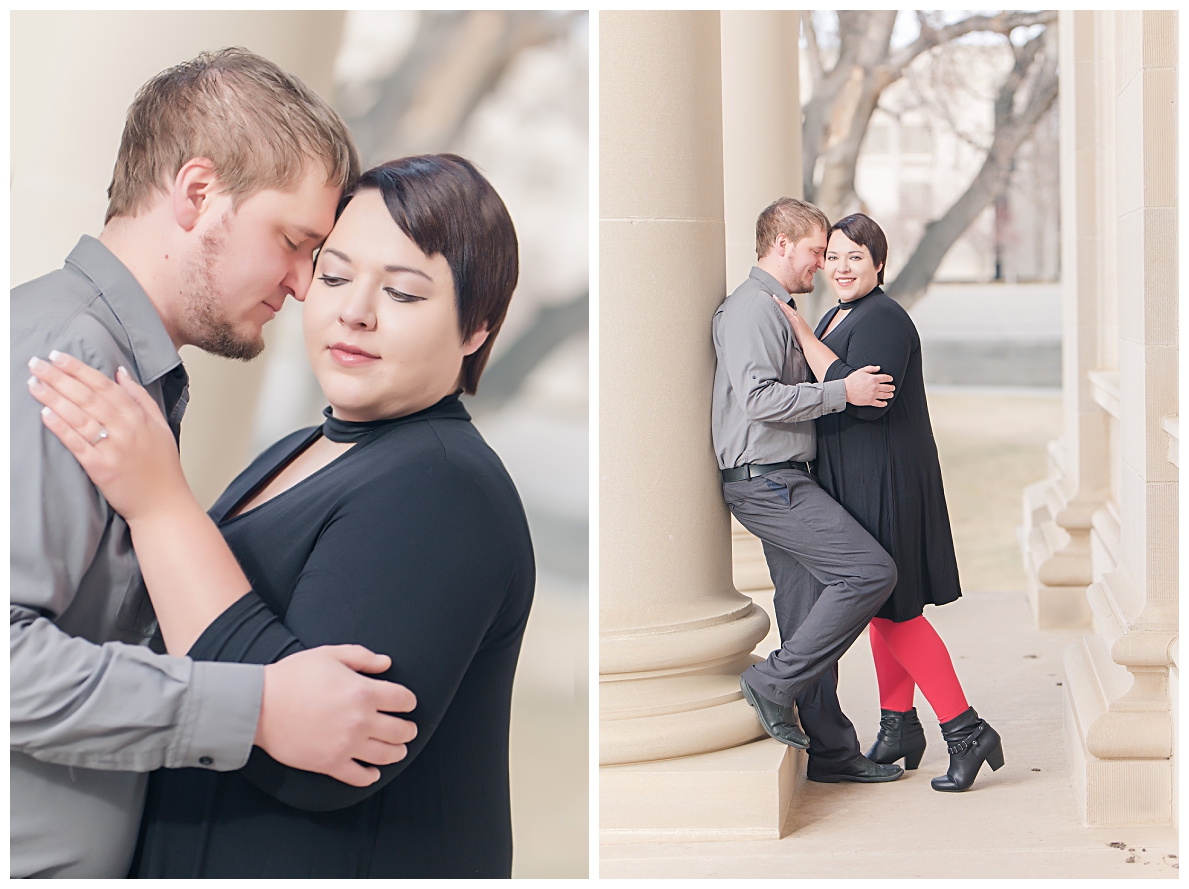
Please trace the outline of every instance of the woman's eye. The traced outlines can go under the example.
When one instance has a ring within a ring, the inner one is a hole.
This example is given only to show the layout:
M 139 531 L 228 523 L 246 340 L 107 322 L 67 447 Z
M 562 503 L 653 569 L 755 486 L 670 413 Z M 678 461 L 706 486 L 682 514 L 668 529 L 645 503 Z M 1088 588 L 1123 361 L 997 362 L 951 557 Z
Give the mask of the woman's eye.
M 346 283 L 346 279 L 341 277 L 325 274 L 319 276 L 319 280 L 326 284 L 328 287 L 336 287 Z
M 404 293 L 393 288 L 384 288 L 384 292 L 388 294 L 393 299 L 399 302 L 409 302 L 422 301 L 426 298 L 420 296 Z
M 286 236 L 284 236 L 284 240 L 287 246 L 290 251 L 295 251 L 298 249 L 297 244 L 293 242 Z

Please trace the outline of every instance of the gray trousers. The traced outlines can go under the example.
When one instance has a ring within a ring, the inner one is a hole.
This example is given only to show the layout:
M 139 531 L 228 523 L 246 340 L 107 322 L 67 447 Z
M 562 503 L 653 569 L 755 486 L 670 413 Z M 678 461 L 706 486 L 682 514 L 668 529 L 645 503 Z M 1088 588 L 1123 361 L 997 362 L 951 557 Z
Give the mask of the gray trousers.
M 896 583 L 896 568 L 890 556 L 819 484 L 812 474 L 788 468 L 753 479 L 723 483 L 724 498 L 740 523 L 762 541 L 775 591 L 774 603 L 782 646 L 743 674 L 747 682 L 762 695 L 786 706 L 797 705 L 802 725 L 811 740 L 811 766 L 841 765 L 860 753 L 853 726 L 842 712 L 836 695 L 838 659 L 853 643 L 890 594 Z

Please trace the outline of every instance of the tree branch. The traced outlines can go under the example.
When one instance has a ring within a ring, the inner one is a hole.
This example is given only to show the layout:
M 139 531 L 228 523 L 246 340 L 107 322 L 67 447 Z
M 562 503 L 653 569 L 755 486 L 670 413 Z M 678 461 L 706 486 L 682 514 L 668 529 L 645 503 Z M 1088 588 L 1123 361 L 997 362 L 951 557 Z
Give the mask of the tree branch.
M 896 79 L 917 56 L 937 46 L 976 31 L 996 32 L 1007 36 L 1016 28 L 1040 24 L 1050 25 L 1056 22 L 1057 16 L 1055 10 L 1034 13 L 1002 12 L 994 16 L 976 15 L 939 28 L 933 27 L 925 16 L 919 13 L 920 35 L 912 44 L 892 54 L 887 64 L 892 79 Z
M 1005 192 L 1009 181 L 1012 162 L 1020 146 L 1031 134 L 1038 120 L 1056 99 L 1058 90 L 1057 73 L 1056 26 L 1050 25 L 1043 33 L 1031 39 L 1017 56 L 1017 62 L 1001 87 L 996 102 L 996 129 L 994 139 L 982 166 L 969 187 L 941 218 L 927 224 L 924 235 L 903 269 L 886 289 L 888 294 L 906 308 L 922 296 L 948 251 L 985 207 Z M 1026 81 L 1031 88 L 1028 100 L 1019 112 L 1014 111 L 1017 92 Z M 1043 48 L 1044 55 L 1038 64 L 1036 58 Z
M 824 68 L 819 45 L 817 40 L 816 29 L 812 20 L 812 11 L 804 9 L 801 13 L 801 22 L 807 45 L 807 55 L 810 76 L 811 94 L 824 77 Z

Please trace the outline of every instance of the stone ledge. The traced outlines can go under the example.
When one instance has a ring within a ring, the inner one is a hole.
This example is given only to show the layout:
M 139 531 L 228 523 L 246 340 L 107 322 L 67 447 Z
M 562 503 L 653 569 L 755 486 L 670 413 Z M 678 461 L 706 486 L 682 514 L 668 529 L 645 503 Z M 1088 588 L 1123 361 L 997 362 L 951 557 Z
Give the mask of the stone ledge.
M 1121 414 L 1120 389 L 1120 376 L 1118 371 L 1097 370 L 1088 372 L 1087 376 L 1091 385 L 1091 394 L 1094 402 L 1115 418 L 1119 418 Z
M 607 843 L 692 842 L 781 838 L 782 826 L 804 768 L 807 754 L 767 738 L 738 747 L 704 754 L 652 762 L 605 766 L 600 769 L 600 842 Z

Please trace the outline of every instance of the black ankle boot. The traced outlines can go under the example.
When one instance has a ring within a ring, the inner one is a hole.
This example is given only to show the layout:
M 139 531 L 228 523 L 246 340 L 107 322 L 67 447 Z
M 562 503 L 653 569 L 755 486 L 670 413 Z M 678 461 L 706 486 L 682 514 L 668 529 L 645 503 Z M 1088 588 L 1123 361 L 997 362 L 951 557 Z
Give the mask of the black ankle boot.
M 875 742 L 866 755 L 872 762 L 884 764 L 892 763 L 903 757 L 905 771 L 917 769 L 926 748 L 926 741 L 922 726 L 919 722 L 915 707 L 906 712 L 882 709 L 879 733 Z
M 952 720 L 940 724 L 950 757 L 950 762 L 947 775 L 931 779 L 931 786 L 936 790 L 946 792 L 961 792 L 967 790 L 973 783 L 984 761 L 997 771 L 1004 763 L 1000 735 L 984 720 L 980 719 L 973 708 L 969 708 Z

